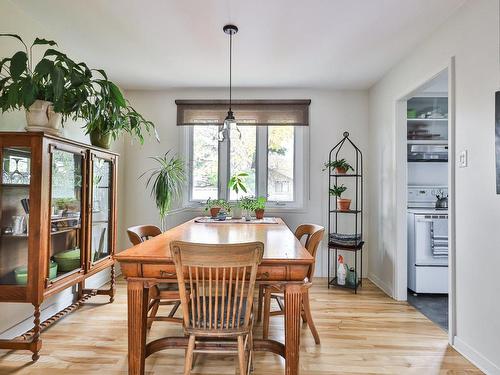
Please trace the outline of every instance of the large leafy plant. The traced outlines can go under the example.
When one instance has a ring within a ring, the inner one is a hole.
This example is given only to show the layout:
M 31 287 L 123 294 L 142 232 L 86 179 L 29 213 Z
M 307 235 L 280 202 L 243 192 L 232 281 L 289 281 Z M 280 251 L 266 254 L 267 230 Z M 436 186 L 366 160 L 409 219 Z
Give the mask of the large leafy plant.
M 41 59 L 35 64 L 33 57 L 33 51 L 36 46 L 47 46 L 52 47 L 57 45 L 55 41 L 37 38 L 29 47 L 21 37 L 15 34 L 0 34 L 0 37 L 8 37 L 17 39 L 23 46 L 23 50 L 18 51 L 10 57 L 6 57 L 0 60 L 0 108 L 2 112 L 24 108 L 28 109 L 36 100 L 43 100 L 53 102 L 54 111 L 60 113 L 65 117 L 78 117 L 82 106 L 93 91 L 92 82 L 92 73 L 85 63 L 76 63 L 66 55 L 52 48 L 47 48 Z
M 158 139 L 153 123 L 147 120 L 131 106 L 117 86 L 107 78 L 106 73 L 100 69 L 89 69 L 85 63 L 76 63 L 65 54 L 51 48 L 46 49 L 40 61 L 35 65 L 33 57 L 33 49 L 37 46 L 57 46 L 55 41 L 37 38 L 29 47 L 21 37 L 15 34 L 0 34 L 0 37 L 8 37 L 17 39 L 23 46 L 23 50 L 17 52 L 11 57 L 7 57 L 0 60 L 0 110 L 4 112 L 9 110 L 28 109 L 37 100 L 45 100 L 53 103 L 54 111 L 62 114 L 64 119 L 71 118 L 76 119 L 81 118 L 85 121 L 86 134 L 93 132 L 103 135 L 110 134 L 115 140 L 122 131 L 136 137 L 143 143 L 144 139 L 142 131 L 144 129 L 149 133 L 153 132 Z M 93 72 L 99 73 L 99 77 L 94 77 Z
M 89 98 L 82 106 L 82 117 L 86 122 L 86 134 L 96 132 L 103 135 L 110 134 L 115 140 L 122 131 L 136 137 L 143 143 L 144 139 L 142 132 L 143 128 L 149 133 L 154 132 L 156 139 L 159 140 L 153 123 L 147 120 L 131 106 L 129 102 L 124 97 L 119 88 L 112 82 L 108 80 L 105 72 L 99 71 L 102 75 L 104 79 L 95 79 L 93 82 L 95 87 L 93 97 Z
M 182 196 L 183 186 L 186 180 L 186 175 L 184 161 L 177 155 L 171 155 L 171 149 L 162 156 L 151 157 L 151 159 L 157 163 L 157 167 L 151 169 L 142 174 L 141 177 L 147 174 L 149 174 L 146 184 L 147 187 L 151 187 L 151 195 L 154 199 L 160 215 L 162 230 L 166 230 L 166 216 L 170 210 L 173 202 Z

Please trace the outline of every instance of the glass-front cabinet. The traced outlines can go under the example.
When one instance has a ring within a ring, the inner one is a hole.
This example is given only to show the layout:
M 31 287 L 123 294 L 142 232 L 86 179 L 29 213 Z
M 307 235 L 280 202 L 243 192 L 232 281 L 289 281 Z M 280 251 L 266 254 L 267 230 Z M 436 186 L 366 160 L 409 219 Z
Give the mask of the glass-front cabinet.
M 96 294 L 108 295 L 112 303 L 114 296 L 114 255 L 116 240 L 116 192 L 117 154 L 92 146 L 40 132 L 0 132 L 0 302 L 18 302 L 31 303 L 34 308 L 34 328 L 15 340 L 0 338 L 0 349 L 31 349 L 35 360 L 41 347 L 39 340 L 41 331 L 73 309 L 68 309 L 51 317 L 44 322 L 40 321 L 40 307 L 45 298 L 72 287 L 75 292 L 75 306 Z M 103 290 L 85 289 L 85 280 L 89 277 L 111 267 L 111 288 Z
M 85 150 L 58 144 L 50 144 L 50 170 L 51 174 L 50 195 L 51 207 L 49 257 L 47 268 L 48 281 L 52 283 L 75 272 L 83 272 L 83 258 L 84 240 L 82 222 L 85 177 L 83 173 L 85 166 Z
M 92 152 L 90 156 L 91 175 L 91 181 L 90 185 L 91 189 L 90 195 L 91 199 L 91 214 L 89 236 L 91 255 L 88 266 L 93 267 L 102 260 L 110 258 L 113 245 L 114 217 L 113 219 L 114 207 L 113 194 L 115 181 L 114 178 L 114 159 L 101 153 Z
M 4 146 L 0 149 L 1 165 L 0 204 L 0 285 L 26 285 L 28 280 L 28 258 L 29 214 L 31 167 L 31 160 L 32 156 L 30 147 L 10 146 Z

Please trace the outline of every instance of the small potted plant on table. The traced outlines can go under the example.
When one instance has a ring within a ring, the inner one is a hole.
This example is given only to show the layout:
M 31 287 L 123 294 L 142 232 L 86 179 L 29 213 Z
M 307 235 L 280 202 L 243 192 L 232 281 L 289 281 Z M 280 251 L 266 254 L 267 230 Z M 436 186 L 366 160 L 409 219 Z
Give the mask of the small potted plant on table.
M 248 177 L 248 173 L 242 172 L 236 174 L 232 176 L 228 183 L 228 187 L 236 193 L 237 197 L 236 202 L 232 208 L 232 218 L 237 219 L 241 219 L 242 215 L 242 209 L 239 198 L 239 192 L 242 191 L 247 194 L 247 188 L 245 182 L 246 177 Z
M 205 211 L 210 211 L 210 214 L 212 218 L 216 218 L 218 216 L 222 209 L 224 209 L 229 212 L 230 210 L 230 205 L 223 199 L 216 199 L 212 200 L 210 197 L 206 202 Z
M 336 160 L 329 162 L 325 163 L 324 166 L 323 171 L 332 168 L 334 169 L 334 173 L 337 174 L 342 175 L 340 174 L 345 174 L 350 170 L 354 171 L 353 167 L 344 159 L 338 159 L 340 160 Z
M 265 197 L 259 197 L 255 199 L 253 205 L 253 209 L 255 213 L 256 217 L 256 219 L 263 219 L 265 210 L 265 207 L 267 200 Z
M 348 188 L 343 185 L 339 185 L 341 186 L 334 185 L 334 187 L 330 189 L 330 195 L 337 197 L 337 209 L 340 211 L 349 211 L 351 202 L 351 199 L 343 198 L 341 198 L 341 196 L 347 189 Z

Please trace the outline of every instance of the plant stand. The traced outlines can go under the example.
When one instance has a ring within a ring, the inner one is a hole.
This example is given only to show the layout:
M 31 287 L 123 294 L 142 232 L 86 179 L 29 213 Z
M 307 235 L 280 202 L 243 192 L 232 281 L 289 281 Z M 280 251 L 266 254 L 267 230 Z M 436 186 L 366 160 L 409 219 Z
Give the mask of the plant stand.
M 346 153 L 350 151 L 354 160 L 353 173 L 338 174 L 330 167 L 328 168 L 329 176 L 329 191 L 341 181 L 345 181 L 351 185 L 353 192 L 351 206 L 349 210 L 339 210 L 335 198 L 329 194 L 328 201 L 328 230 L 329 234 L 328 249 L 328 287 L 335 286 L 354 290 L 355 294 L 361 285 L 362 273 L 362 252 L 364 244 L 363 237 L 363 166 L 362 151 L 350 140 L 348 132 L 344 132 L 343 137 L 331 150 L 329 154 L 329 163 L 342 159 Z M 355 278 L 354 283 L 348 284 L 346 279 L 346 285 L 339 285 L 337 281 L 337 270 L 338 264 L 337 257 L 339 251 L 354 253 L 354 268 Z M 333 278 L 331 270 L 332 266 L 331 255 L 332 250 L 334 257 L 333 265 L 334 267 Z M 344 233 L 348 227 L 348 233 Z

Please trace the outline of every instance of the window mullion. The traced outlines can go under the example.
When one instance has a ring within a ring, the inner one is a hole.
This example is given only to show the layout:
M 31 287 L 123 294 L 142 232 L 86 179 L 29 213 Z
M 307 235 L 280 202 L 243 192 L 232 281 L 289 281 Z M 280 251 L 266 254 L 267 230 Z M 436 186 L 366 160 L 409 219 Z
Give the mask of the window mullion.
M 230 159 L 229 154 L 230 150 L 229 137 L 228 135 L 222 142 L 219 142 L 219 161 L 218 170 L 219 174 L 218 179 L 218 191 L 220 199 L 229 199 L 228 191 L 229 169 L 229 165 Z
M 256 145 L 257 149 L 256 156 L 256 196 L 267 196 L 267 182 L 268 178 L 267 173 L 267 161 L 268 147 L 267 132 L 268 130 L 266 126 L 257 126 L 257 134 Z

